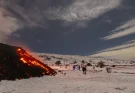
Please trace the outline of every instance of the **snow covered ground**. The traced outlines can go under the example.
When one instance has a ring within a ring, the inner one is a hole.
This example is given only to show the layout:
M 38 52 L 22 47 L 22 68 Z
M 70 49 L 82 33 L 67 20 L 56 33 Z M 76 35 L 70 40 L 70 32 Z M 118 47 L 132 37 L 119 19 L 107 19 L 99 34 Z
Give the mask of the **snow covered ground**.
M 123 69 L 130 72 L 131 70 L 135 73 L 135 69 L 133 68 L 129 70 L 127 67 L 127 69 L 125 68 L 114 69 L 113 68 L 112 73 L 106 73 L 105 68 L 102 68 L 102 71 L 99 71 L 99 68 L 96 68 L 97 72 L 95 71 L 93 71 L 92 67 L 89 67 L 88 72 L 87 70 L 87 75 L 83 75 L 82 72 L 83 71 L 78 71 L 66 70 L 62 72 L 67 74 L 65 76 L 59 72 L 58 73 L 56 76 L 46 76 L 38 78 L 39 77 L 35 78 L 27 79 L 12 81 L 8 81 L 4 80 L 0 82 L 0 93 L 135 93 L 135 87 L 134 89 L 135 83 L 135 74 L 122 73 L 123 71 Z
M 72 55 L 64 55 L 54 54 L 40 53 L 30 53 L 35 57 L 39 59 L 43 62 L 48 63 L 55 63 L 57 61 L 61 61 L 61 63 L 65 63 L 67 64 L 74 63 L 76 61 L 79 65 L 82 61 L 83 60 L 88 63 L 95 64 L 96 64 L 101 61 L 102 61 L 107 65 L 135 65 L 135 60 L 126 60 L 110 57 L 95 56 L 86 56 Z
M 38 77 L 27 79 L 18 80 L 14 81 L 10 81 L 2 80 L 0 83 L 0 93 L 135 93 L 135 68 L 134 61 L 132 61 L 132 66 L 130 66 L 131 65 L 131 61 L 126 60 L 112 59 L 99 57 L 79 56 L 63 55 L 49 54 L 38 54 L 38 56 L 34 55 L 37 59 L 39 55 L 41 58 L 39 59 L 51 66 L 52 68 L 57 69 L 58 74 L 55 76 L 48 76 Z M 108 73 L 106 72 L 106 68 L 94 68 L 97 70 L 93 70 L 93 68 L 92 67 L 88 67 L 87 75 L 83 75 L 82 72 L 77 70 L 73 71 L 72 68 L 73 64 L 70 64 L 75 61 L 78 63 L 76 64 L 80 64 L 83 59 L 86 62 L 90 62 L 91 64 L 95 64 L 100 61 L 106 62 L 105 63 L 105 64 L 116 65 L 114 64 L 120 65 L 113 68 L 112 69 L 112 73 Z M 66 68 L 64 67 L 66 66 L 58 67 L 60 66 L 51 65 L 58 61 L 58 60 L 62 62 L 62 64 L 66 63 L 71 65 Z M 62 70 L 64 72 L 58 72 L 58 70 Z M 128 66 L 121 66 L 123 65 L 128 65 Z M 61 73 L 66 73 L 65 75 Z

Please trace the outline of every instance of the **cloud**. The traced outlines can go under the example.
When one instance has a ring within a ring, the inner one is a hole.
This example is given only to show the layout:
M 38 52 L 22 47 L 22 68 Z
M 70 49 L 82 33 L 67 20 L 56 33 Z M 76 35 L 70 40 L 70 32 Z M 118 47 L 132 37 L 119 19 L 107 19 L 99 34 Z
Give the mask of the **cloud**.
M 52 0 L 0 0 L 0 42 L 5 42 L 9 35 L 21 28 L 24 27 L 32 27 L 30 28 L 36 27 L 40 27 L 46 29 L 50 26 L 49 25 L 47 22 L 47 20 L 63 20 L 65 24 L 73 24 L 75 25 L 73 29 L 82 28 L 87 27 L 87 21 L 97 17 L 105 12 L 106 12 L 120 5 L 121 1 L 122 0 L 72 0 L 74 1 L 70 0 L 68 2 L 68 3 L 65 3 L 66 0 L 62 1 L 64 0 L 57 1 L 63 3 L 59 3 L 53 4 L 54 1 Z M 70 4 L 69 2 L 73 2 L 71 3 Z
M 122 45 L 113 47 L 113 48 L 106 49 L 102 51 L 99 52 L 101 52 L 114 51 L 123 49 L 135 46 L 135 40 L 130 40 L 132 41 L 129 41 L 125 43 Z
M 8 41 L 8 37 L 14 32 L 15 32 L 23 27 L 33 27 L 37 26 L 39 27 L 46 28 L 46 25 L 43 26 L 42 24 L 44 23 L 43 16 L 44 15 L 40 15 L 42 14 L 37 12 L 41 12 L 39 8 L 38 8 L 37 9 L 35 5 L 31 6 L 29 5 L 33 3 L 31 0 L 29 0 L 29 2 L 26 0 L 0 0 L 0 42 L 7 43 Z M 22 2 L 25 2 L 25 5 L 23 6 L 20 5 L 24 3 Z M 40 5 L 37 7 L 42 7 Z M 40 2 L 41 4 L 43 3 L 41 2 Z M 39 0 L 35 0 L 37 1 Z M 45 0 L 41 0 L 43 1 Z
M 20 25 L 19 22 L 16 20 L 18 19 L 12 18 L 14 17 L 6 16 L 5 14 L 7 11 L 1 8 L 0 9 L 0 42 L 6 42 L 7 37 L 8 39 L 8 35 L 9 35 L 13 32 L 14 32 L 21 27 L 21 23 Z
M 109 11 L 111 9 L 115 8 L 120 5 L 121 1 L 122 0 L 75 0 L 70 6 L 63 9 L 62 7 L 58 8 L 50 8 L 48 11 L 49 18 L 54 19 L 60 19 L 64 20 L 68 22 L 72 22 L 86 20 L 90 20 L 97 17 L 105 12 Z
M 134 34 L 135 32 L 134 28 L 135 30 L 135 19 L 134 19 L 132 20 L 131 20 L 123 25 L 117 28 L 113 31 L 112 32 L 111 34 L 102 38 L 102 39 L 107 40 L 115 39 L 118 38 L 122 37 L 132 34 Z
M 135 40 L 130 40 L 132 41 L 129 41 L 122 45 L 114 47 L 107 49 L 104 50 L 99 52 L 99 53 L 93 55 L 91 56 L 96 56 L 111 57 L 125 59 L 129 59 L 127 60 L 131 59 L 129 60 L 134 59 L 135 59 L 135 50 L 134 52 L 135 48 Z

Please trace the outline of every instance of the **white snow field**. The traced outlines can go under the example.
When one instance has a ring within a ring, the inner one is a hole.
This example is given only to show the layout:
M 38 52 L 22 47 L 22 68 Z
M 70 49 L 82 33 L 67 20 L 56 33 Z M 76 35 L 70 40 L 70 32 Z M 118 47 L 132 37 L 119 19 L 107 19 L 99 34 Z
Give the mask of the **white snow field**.
M 46 55 L 49 59 L 49 56 L 51 59 L 46 61 L 45 63 L 50 63 L 49 65 L 53 64 L 58 60 L 60 60 L 63 64 L 65 63 L 69 63 L 70 65 L 67 68 L 66 70 L 65 66 L 58 67 L 60 66 L 51 66 L 52 68 L 57 69 L 58 74 L 55 76 L 48 76 L 38 77 L 13 81 L 2 80 L 0 83 L 0 93 L 135 93 L 135 67 L 133 62 L 131 67 L 130 65 L 127 66 L 121 66 L 124 65 L 130 63 L 130 61 L 120 60 L 110 59 L 110 60 L 107 58 L 98 58 L 86 57 L 65 55 L 46 54 L 40 54 L 40 56 L 42 55 L 42 59 L 44 60 Z M 79 62 L 76 64 L 80 64 L 81 62 L 81 60 L 89 61 L 89 60 L 93 61 L 91 63 L 93 64 L 101 60 L 109 64 L 110 62 L 110 65 L 119 64 L 120 66 L 115 66 L 117 67 L 112 68 L 112 73 L 108 73 L 106 72 L 106 68 L 100 68 L 96 67 L 94 71 L 92 67 L 88 67 L 87 75 L 83 75 L 82 72 L 82 71 L 75 70 L 74 72 L 72 69 L 72 65 L 74 64 L 70 64 L 74 61 L 75 61 Z M 61 72 L 58 72 L 58 70 L 62 70 L 62 73 Z M 62 74 L 63 73 L 66 73 L 66 75 Z
M 104 70 L 100 72 L 95 72 L 91 70 L 87 72 L 87 75 L 83 75 L 81 71 L 74 71 L 69 70 L 63 72 L 67 74 L 64 77 L 64 75 L 59 73 L 55 76 L 43 76 L 45 77 L 27 79 L 12 81 L 1 81 L 0 84 L 0 93 L 135 93 L 135 74 L 129 74 L 117 72 L 107 73 Z M 135 68 L 134 71 L 135 73 Z

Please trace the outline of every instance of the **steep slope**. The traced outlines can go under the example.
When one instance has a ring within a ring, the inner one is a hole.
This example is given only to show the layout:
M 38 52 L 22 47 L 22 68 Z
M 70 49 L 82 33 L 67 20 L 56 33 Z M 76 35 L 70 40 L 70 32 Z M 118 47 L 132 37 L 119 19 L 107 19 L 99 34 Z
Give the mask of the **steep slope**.
M 16 47 L 0 43 L 0 80 L 6 80 L 4 79 L 10 80 L 14 80 L 16 79 L 27 78 L 40 76 L 47 75 L 55 75 L 56 73 L 55 71 L 48 66 L 44 64 L 30 55 L 24 50 L 20 47 Z

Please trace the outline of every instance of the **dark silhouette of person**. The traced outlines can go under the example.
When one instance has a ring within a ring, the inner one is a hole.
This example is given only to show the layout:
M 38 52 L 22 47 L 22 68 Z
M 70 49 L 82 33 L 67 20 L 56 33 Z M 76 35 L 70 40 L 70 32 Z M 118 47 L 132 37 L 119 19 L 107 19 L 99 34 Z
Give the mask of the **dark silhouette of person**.
M 87 72 L 86 66 L 87 68 L 86 64 L 82 63 L 84 64 L 81 64 L 81 67 L 84 75 L 86 75 L 86 70 Z

